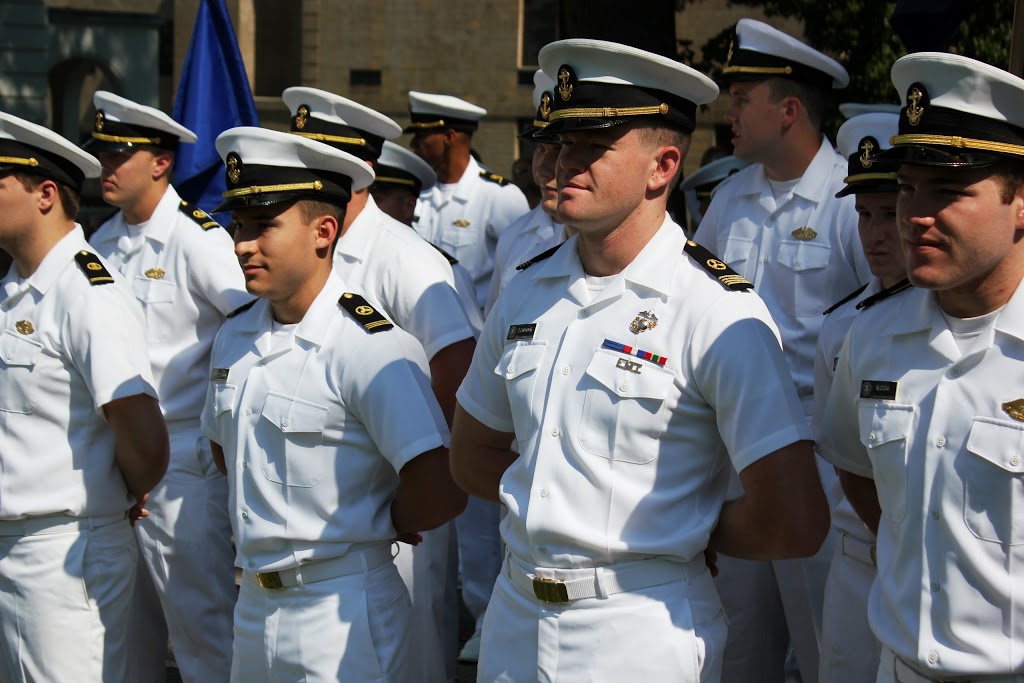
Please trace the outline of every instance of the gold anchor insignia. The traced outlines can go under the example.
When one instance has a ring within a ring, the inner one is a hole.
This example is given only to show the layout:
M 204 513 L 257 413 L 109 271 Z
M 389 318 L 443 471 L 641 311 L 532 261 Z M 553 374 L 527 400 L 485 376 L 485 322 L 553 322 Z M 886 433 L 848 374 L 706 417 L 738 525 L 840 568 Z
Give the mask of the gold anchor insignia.
M 639 334 L 645 331 L 653 329 L 657 326 L 658 320 L 657 316 L 651 311 L 640 311 L 629 326 L 630 331 L 635 334 Z
M 161 279 L 165 276 L 165 271 L 160 268 L 154 268 L 147 270 L 144 274 L 148 277 L 152 279 Z
M 298 108 L 295 123 L 295 127 L 300 130 L 304 129 L 306 125 L 310 113 L 310 109 L 306 105 L 302 105 Z
M 925 109 L 923 106 L 919 106 L 919 102 L 924 96 L 922 92 L 919 88 L 913 88 L 908 96 L 907 118 L 910 125 L 915 126 L 919 124 Z
M 805 226 L 796 229 L 790 234 L 799 241 L 808 241 L 814 239 L 818 233 L 810 227 Z
M 1005 413 L 1015 420 L 1024 422 L 1024 399 L 1018 399 L 1010 402 L 1003 403 L 1001 407 Z
M 34 332 L 34 326 L 30 321 L 26 320 L 21 320 L 16 322 L 15 327 L 18 332 L 23 335 L 27 335 Z
M 232 153 L 227 157 L 227 175 L 232 184 L 237 184 L 239 180 L 241 172 L 240 164 L 241 165 L 240 159 L 236 154 Z
M 730 38 L 730 42 L 726 60 L 727 64 L 731 64 L 732 58 L 733 58 L 735 41 L 735 37 L 734 36 Z
M 706 261 L 708 267 L 714 270 L 724 270 L 727 268 L 726 264 L 719 260 L 715 259 L 710 259 Z
M 869 159 L 874 148 L 874 145 L 870 139 L 864 139 L 860 147 L 862 153 L 859 158 L 863 168 L 870 168 L 874 163 Z
M 542 120 L 548 120 L 551 112 L 551 103 L 552 97 L 550 93 L 545 91 L 542 95 L 541 102 L 539 110 Z
M 558 79 L 561 83 L 558 87 L 559 93 L 563 101 L 568 101 L 571 97 L 574 85 L 568 84 L 571 76 L 567 68 L 562 67 L 558 75 Z
M 471 222 L 465 219 L 458 219 L 454 220 L 452 224 L 457 227 L 466 227 L 470 226 Z

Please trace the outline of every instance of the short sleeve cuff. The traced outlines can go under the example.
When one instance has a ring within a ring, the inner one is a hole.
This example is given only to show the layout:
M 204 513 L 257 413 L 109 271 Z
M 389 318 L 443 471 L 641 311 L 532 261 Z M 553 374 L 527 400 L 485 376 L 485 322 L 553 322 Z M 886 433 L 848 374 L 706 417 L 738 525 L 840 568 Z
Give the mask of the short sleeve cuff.
M 448 448 L 450 444 L 449 439 L 438 433 L 421 438 L 404 445 L 402 449 L 396 453 L 392 453 L 386 454 L 387 459 L 395 469 L 399 473 L 406 464 L 422 454 L 441 447 Z
M 95 408 L 100 417 L 104 417 L 103 406 L 115 400 L 138 395 L 147 395 L 158 400 L 158 396 L 156 390 L 150 383 L 140 376 L 136 376 L 120 384 L 111 391 L 100 393 L 94 395 Z
M 456 397 L 459 404 L 475 419 L 489 428 L 504 433 L 514 433 L 514 422 L 509 418 L 504 418 L 497 415 L 485 408 L 471 396 L 464 384 L 457 392 Z
M 741 471 L 764 457 L 796 442 L 812 439 L 809 428 L 791 425 L 783 429 L 766 436 L 752 443 L 746 445 L 739 451 L 730 453 L 730 457 L 737 472 Z

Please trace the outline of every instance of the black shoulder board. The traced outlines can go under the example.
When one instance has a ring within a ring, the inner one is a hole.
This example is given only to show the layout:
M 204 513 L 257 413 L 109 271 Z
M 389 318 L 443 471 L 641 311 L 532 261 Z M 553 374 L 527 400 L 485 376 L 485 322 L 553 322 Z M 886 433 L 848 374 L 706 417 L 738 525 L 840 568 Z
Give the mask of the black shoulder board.
M 455 265 L 459 263 L 457 259 L 453 256 L 441 248 L 436 245 L 429 243 L 442 255 L 446 258 L 451 265 Z
M 183 200 L 179 206 L 179 210 L 191 219 L 204 230 L 208 230 L 223 227 L 208 214 L 198 207 L 193 207 L 187 202 Z
M 226 318 L 230 319 L 248 310 L 256 303 L 257 299 L 254 299 L 239 307 L 227 314 Z
M 859 295 L 866 289 L 868 283 L 866 283 L 826 309 L 823 313 L 823 315 L 828 315 L 835 310 Z
M 534 264 L 550 257 L 565 243 L 563 242 L 547 250 L 516 266 L 516 270 L 524 270 Z
M 729 267 L 705 248 L 691 240 L 687 240 L 684 251 L 714 277 L 719 280 L 722 285 L 729 289 L 736 291 L 744 291 L 754 288 L 751 283 Z
M 367 332 L 372 334 L 390 329 L 395 326 L 375 309 L 360 295 L 347 292 L 339 299 L 339 305 L 351 314 L 364 328 Z
M 495 183 L 503 187 L 509 184 L 511 182 L 500 175 L 487 171 L 480 171 L 480 177 L 487 181 Z
M 75 256 L 75 260 L 86 276 L 92 286 L 109 284 L 114 282 L 113 278 L 102 263 L 97 255 L 91 252 L 84 250 L 80 250 Z
M 856 310 L 864 310 L 879 302 L 899 293 L 912 286 L 908 279 L 904 279 L 899 282 L 865 299 L 857 304 Z

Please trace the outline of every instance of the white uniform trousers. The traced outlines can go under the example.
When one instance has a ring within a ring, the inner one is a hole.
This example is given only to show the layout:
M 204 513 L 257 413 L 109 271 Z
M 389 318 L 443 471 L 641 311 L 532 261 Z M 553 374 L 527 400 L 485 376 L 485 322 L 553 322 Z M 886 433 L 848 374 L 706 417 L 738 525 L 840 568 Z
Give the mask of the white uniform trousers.
M 506 564 L 498 579 L 484 619 L 478 674 L 480 683 L 544 683 L 584 681 L 591 683 L 620 683 L 627 681 L 690 683 L 718 683 L 721 672 L 721 659 L 726 636 L 726 620 L 714 585 L 702 557 L 679 567 L 679 580 L 602 597 L 583 598 L 564 604 L 542 602 L 511 578 Z M 544 572 L 566 579 L 575 574 L 595 576 L 594 570 L 548 570 Z
M 237 683 L 361 683 L 369 682 L 419 683 L 419 670 L 410 647 L 411 608 L 408 593 L 394 564 L 389 561 L 375 568 L 365 566 L 361 572 L 273 591 L 261 587 L 254 573 L 245 571 L 235 612 L 235 626 L 231 681 Z
M 127 667 L 131 653 L 128 643 L 130 608 L 136 575 L 137 544 L 126 517 L 100 518 L 79 519 L 54 515 L 26 521 L 26 535 L 6 535 L 17 533 L 18 522 L 0 522 L 0 681 L 6 683 L 121 683 L 130 679 Z M 69 521 L 43 528 L 39 525 L 52 519 Z
M 168 633 L 176 662 L 184 683 L 226 683 L 230 671 L 233 609 L 237 594 L 234 578 L 234 558 L 227 498 L 227 478 L 218 471 L 213 461 L 209 440 L 202 436 L 196 420 L 185 423 L 169 422 L 171 456 L 167 473 L 150 494 L 146 506 L 150 514 L 135 525 L 146 571 L 141 573 L 136 600 L 134 633 L 138 683 L 164 680 Z
M 875 679 L 879 664 L 880 645 L 870 628 L 867 613 L 868 597 L 877 572 L 871 560 L 871 544 L 838 531 L 839 535 L 826 585 L 824 601 L 819 683 L 872 683 Z
M 410 643 L 423 683 L 431 683 L 454 679 L 456 653 L 452 651 L 450 639 L 444 629 L 455 627 L 456 644 L 458 607 L 454 592 L 447 596 L 447 574 L 455 574 L 455 565 L 449 567 L 449 545 L 452 538 L 450 522 L 436 529 L 421 533 L 423 541 L 417 546 L 398 544 L 399 551 L 393 560 L 409 592 L 412 605 Z M 452 669 L 449 676 L 448 665 L 450 658 Z M 452 604 L 445 603 L 447 597 Z
M 502 544 L 499 527 L 501 505 L 475 497 L 470 495 L 466 510 L 455 519 L 457 532 L 462 593 L 462 597 L 467 609 L 475 620 L 477 631 L 482 627 L 482 618 L 489 602 L 493 586 L 502 566 Z

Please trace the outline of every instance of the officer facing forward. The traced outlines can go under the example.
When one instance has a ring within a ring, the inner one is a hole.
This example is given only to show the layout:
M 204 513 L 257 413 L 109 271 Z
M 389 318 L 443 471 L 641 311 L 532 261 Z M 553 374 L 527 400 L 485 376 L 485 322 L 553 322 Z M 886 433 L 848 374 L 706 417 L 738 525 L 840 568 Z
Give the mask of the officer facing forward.
M 133 634 L 139 641 L 134 659 L 140 668 L 139 681 L 164 680 L 168 630 L 181 676 L 186 683 L 215 683 L 229 680 L 232 615 L 236 594 L 227 508 L 227 481 L 214 465 L 208 439 L 201 434 L 199 419 L 203 407 L 210 346 L 227 313 L 252 299 L 245 289 L 228 233 L 206 213 L 182 200 L 169 182 L 178 144 L 195 142 L 195 135 L 162 112 L 101 90 L 92 98 L 97 111 L 92 135 L 85 148 L 95 153 L 103 166 L 101 177 L 104 201 L 121 209 L 98 229 L 89 241 L 127 279 L 146 316 L 148 351 L 172 445 L 169 471 L 147 499 L 148 514 L 135 527 L 147 570 L 140 574 L 136 608 L 139 615 Z
M 53 132 L 0 112 L 0 247 L 11 255 L 14 263 L 3 280 L 0 307 L 0 514 L 0 681 L 117 682 L 129 680 L 129 616 L 136 574 L 137 546 L 125 513 L 159 481 L 168 464 L 168 439 L 146 353 L 144 320 L 138 305 L 121 279 L 89 247 L 75 219 L 83 178 L 99 176 L 100 162 Z
M 714 100 L 719 91 L 712 81 L 678 62 L 621 45 L 593 40 L 564 40 L 541 50 L 541 67 L 557 81 L 550 130 L 560 135 L 558 217 L 580 231 L 558 249 L 513 278 L 488 318 L 469 374 L 459 393 L 452 453 L 453 472 L 460 484 L 476 495 L 505 503 L 509 512 L 502 529 L 508 552 L 485 617 L 479 674 L 481 681 L 718 681 L 727 625 L 702 552 L 707 548 L 750 558 L 790 557 L 815 553 L 827 530 L 828 508 L 818 481 L 807 429 L 770 316 L 750 285 L 701 247 L 688 241 L 666 214 L 667 199 L 682 166 L 699 105 Z M 747 495 L 723 505 L 731 468 L 739 470 Z M 515 435 L 522 455 L 508 450 Z
M 454 486 L 447 465 L 447 429 L 430 387 L 426 359 L 420 344 L 347 287 L 331 268 L 334 247 L 352 191 L 369 186 L 374 174 L 365 162 L 339 150 L 289 134 L 255 128 L 235 128 L 221 134 L 216 144 L 228 170 L 222 210 L 233 210 L 235 249 L 249 291 L 260 300 L 229 318 L 214 343 L 203 428 L 228 475 L 232 524 L 243 578 L 235 614 L 232 680 L 245 683 L 278 680 L 416 680 L 408 642 L 410 610 L 408 593 L 392 561 L 390 540 L 444 524 L 464 508 L 466 496 Z
M 1014 683 L 1024 678 L 1024 605 L 1021 601 L 1024 487 L 1024 288 L 1024 81 L 997 68 L 956 55 L 919 52 L 900 59 L 892 67 L 892 80 L 905 102 L 892 148 L 881 156 L 899 163 L 897 215 L 909 280 L 916 287 L 866 310 L 854 320 L 841 355 L 819 433 L 820 453 L 838 467 L 848 499 L 869 527 L 877 530 L 878 577 L 870 595 L 869 620 L 883 646 L 878 683 L 968 680 L 990 683 Z

